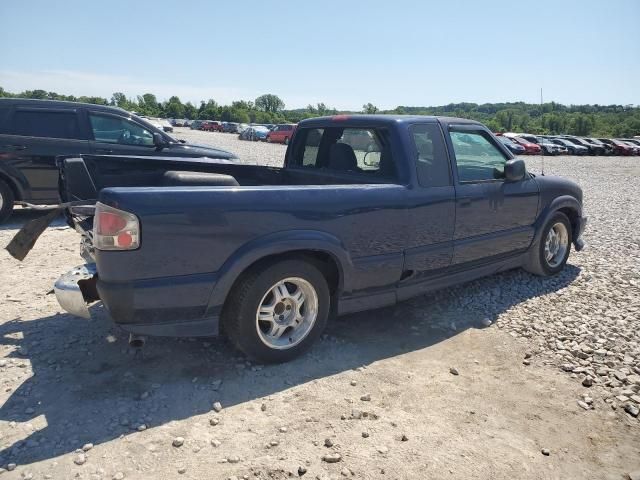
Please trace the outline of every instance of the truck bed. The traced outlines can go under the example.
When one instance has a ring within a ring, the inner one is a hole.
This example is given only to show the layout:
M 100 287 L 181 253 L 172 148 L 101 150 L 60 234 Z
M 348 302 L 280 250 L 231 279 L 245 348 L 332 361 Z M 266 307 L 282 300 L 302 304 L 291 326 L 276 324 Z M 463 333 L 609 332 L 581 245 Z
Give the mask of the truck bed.
M 328 172 L 322 169 L 304 168 L 285 168 L 218 162 L 210 159 L 178 158 L 156 158 L 151 162 L 145 157 L 92 156 L 84 155 L 78 157 L 63 159 L 62 175 L 64 188 L 63 200 L 78 200 L 97 199 L 99 191 L 109 187 L 160 187 L 193 186 L 228 186 L 232 183 L 219 176 L 228 176 L 235 180 L 236 186 L 337 185 L 375 183 L 385 183 L 377 179 L 371 181 L 346 173 Z M 196 172 L 202 174 L 212 174 L 207 182 L 207 175 L 201 175 L 199 180 L 191 176 L 170 175 L 171 172 Z

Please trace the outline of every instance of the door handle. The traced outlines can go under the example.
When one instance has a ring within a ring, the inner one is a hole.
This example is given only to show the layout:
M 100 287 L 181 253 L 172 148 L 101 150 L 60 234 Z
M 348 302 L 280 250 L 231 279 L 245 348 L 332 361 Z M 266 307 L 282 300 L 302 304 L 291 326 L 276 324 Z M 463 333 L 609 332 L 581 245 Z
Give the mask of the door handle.
M 459 198 L 458 205 L 461 207 L 466 207 L 471 205 L 471 203 L 472 203 L 470 198 L 461 198 L 460 200 Z

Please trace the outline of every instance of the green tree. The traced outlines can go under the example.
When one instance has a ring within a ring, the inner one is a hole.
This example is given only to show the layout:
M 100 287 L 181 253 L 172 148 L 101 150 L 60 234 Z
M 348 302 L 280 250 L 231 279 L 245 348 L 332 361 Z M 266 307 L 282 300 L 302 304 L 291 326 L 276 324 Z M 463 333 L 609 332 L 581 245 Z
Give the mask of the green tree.
M 283 101 L 277 96 L 272 94 L 265 94 L 260 96 L 255 99 L 255 107 L 260 111 L 272 113 L 276 113 L 284 109 L 285 105 Z
M 184 117 L 188 119 L 194 119 L 197 117 L 198 111 L 196 107 L 190 102 L 187 102 L 184 107 Z
M 164 113 L 166 117 L 171 118 L 183 118 L 185 113 L 185 108 L 178 96 L 172 96 L 164 107 Z
M 362 110 L 363 113 L 368 114 L 374 114 L 378 112 L 378 107 L 369 102 L 369 103 L 363 105 Z
M 217 103 L 213 99 L 209 99 L 206 103 L 202 102 L 199 110 L 198 117 L 200 119 L 214 120 L 219 118 L 219 107 Z

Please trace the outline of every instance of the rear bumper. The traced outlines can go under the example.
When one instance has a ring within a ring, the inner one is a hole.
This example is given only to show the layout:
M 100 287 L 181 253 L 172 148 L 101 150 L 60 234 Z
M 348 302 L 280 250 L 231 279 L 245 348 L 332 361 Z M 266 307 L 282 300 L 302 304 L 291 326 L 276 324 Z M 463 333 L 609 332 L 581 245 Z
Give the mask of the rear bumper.
M 212 290 L 216 283 L 216 276 L 211 274 L 200 274 L 177 277 L 160 278 L 127 282 L 108 282 L 98 279 L 97 288 L 100 298 L 116 324 L 130 333 L 155 336 L 217 336 L 219 324 L 219 311 L 209 311 L 207 307 Z
M 87 319 L 91 318 L 89 307 L 91 303 L 101 300 L 115 323 L 128 332 L 141 335 L 160 336 L 217 336 L 219 324 L 219 309 L 207 310 L 208 301 L 215 283 L 215 275 L 208 274 L 145 280 L 121 283 L 104 282 L 98 278 L 95 264 L 87 264 L 75 268 L 61 276 L 55 283 L 54 292 L 61 307 L 70 314 Z

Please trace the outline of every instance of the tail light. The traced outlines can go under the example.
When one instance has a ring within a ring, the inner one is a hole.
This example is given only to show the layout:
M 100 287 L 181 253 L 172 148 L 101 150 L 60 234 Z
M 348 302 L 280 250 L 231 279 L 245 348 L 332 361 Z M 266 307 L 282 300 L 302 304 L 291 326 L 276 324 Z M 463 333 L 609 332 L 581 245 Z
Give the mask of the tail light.
M 138 218 L 133 214 L 108 206 L 97 201 L 93 229 L 93 243 L 95 248 L 99 250 L 133 250 L 139 248 L 139 243 L 140 231 Z

